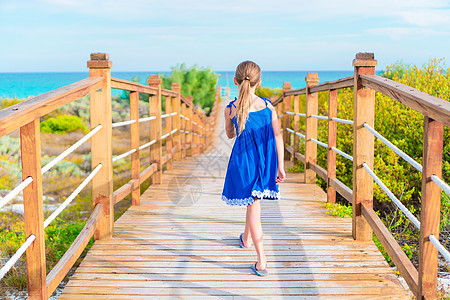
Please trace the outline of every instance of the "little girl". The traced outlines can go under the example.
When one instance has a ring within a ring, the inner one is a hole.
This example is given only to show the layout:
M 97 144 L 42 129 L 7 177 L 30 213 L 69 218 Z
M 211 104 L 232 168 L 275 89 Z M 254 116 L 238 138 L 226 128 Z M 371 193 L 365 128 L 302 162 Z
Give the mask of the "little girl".
M 270 101 L 265 98 L 261 98 L 255 95 L 255 90 L 261 83 L 261 69 L 257 64 L 251 61 L 244 61 L 238 65 L 233 79 L 239 90 L 238 98 L 230 102 L 225 109 L 224 113 L 226 122 L 226 133 L 229 139 L 237 136 L 229 160 L 221 199 L 230 205 L 247 205 L 245 231 L 239 235 L 240 247 L 250 247 L 252 240 L 257 253 L 257 261 L 250 268 L 259 276 L 267 276 L 266 259 L 263 248 L 262 229 L 260 216 L 261 212 L 260 200 L 264 198 L 269 199 L 279 199 L 280 195 L 278 187 L 278 182 L 283 182 L 285 178 L 284 163 L 284 147 L 276 112 Z

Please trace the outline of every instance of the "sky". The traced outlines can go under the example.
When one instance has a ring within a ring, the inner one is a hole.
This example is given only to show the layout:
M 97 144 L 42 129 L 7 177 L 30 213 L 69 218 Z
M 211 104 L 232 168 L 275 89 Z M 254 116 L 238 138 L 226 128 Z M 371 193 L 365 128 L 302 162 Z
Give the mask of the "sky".
M 257 62 L 265 71 L 328 70 L 351 70 L 353 57 L 359 52 L 374 52 L 380 70 L 397 61 L 421 66 L 433 58 L 443 58 L 450 54 L 450 1 L 432 0 L 378 0 L 374 1 L 354 0 L 317 0 L 313 1 L 293 0 L 270 1 L 266 0 L 194 1 L 112 0 L 0 0 L 0 35 L 2 43 L 0 50 L 0 72 L 41 72 L 86 71 L 86 62 L 92 52 L 108 52 L 115 71 L 169 71 L 171 67 L 181 63 L 210 67 L 217 71 L 234 70 L 237 64 L 246 59 Z

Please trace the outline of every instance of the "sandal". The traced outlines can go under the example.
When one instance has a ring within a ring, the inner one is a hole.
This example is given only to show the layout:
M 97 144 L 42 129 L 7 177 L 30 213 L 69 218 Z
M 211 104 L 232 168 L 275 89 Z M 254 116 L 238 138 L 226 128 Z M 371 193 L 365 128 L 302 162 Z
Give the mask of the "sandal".
M 248 248 L 246 247 L 245 247 L 242 237 L 243 233 L 241 233 L 239 237 L 240 243 L 239 242 L 240 248 Z
M 251 267 L 251 268 L 256 275 L 261 276 L 267 276 L 269 274 L 267 270 L 267 263 L 266 265 L 266 269 L 262 270 L 257 270 L 256 268 L 257 262 L 255 262 Z

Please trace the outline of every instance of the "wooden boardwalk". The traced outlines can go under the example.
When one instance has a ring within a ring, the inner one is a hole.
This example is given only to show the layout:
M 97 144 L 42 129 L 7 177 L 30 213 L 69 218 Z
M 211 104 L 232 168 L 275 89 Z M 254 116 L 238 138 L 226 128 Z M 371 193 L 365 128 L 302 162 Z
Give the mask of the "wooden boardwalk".
M 114 239 L 96 242 L 64 289 L 60 299 L 201 299 L 209 298 L 224 299 L 303 299 L 307 298 L 362 299 L 409 299 L 409 296 L 372 242 L 354 242 L 351 236 L 351 219 L 334 217 L 327 214 L 320 204 L 326 201 L 326 195 L 318 186 L 302 184 L 302 174 L 288 173 L 286 182 L 280 184 L 281 201 L 263 200 L 261 204 L 264 242 L 270 275 L 266 277 L 257 277 L 249 267 L 256 259 L 255 248 L 239 249 L 238 236 L 244 230 L 245 207 L 228 206 L 220 198 L 229 155 L 233 141 L 227 139 L 224 131 L 223 114 L 220 113 L 214 144 L 205 153 L 179 161 L 173 162 L 173 168 L 163 173 L 163 184 L 151 186 L 142 196 L 140 206 L 131 207 L 115 224 Z M 223 104 L 219 112 L 223 112 Z

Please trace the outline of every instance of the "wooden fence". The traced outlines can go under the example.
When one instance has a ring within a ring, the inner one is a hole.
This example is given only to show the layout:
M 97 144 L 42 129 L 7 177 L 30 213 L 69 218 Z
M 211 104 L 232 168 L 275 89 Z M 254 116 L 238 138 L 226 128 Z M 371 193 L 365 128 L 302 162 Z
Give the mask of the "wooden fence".
M 96 240 L 111 238 L 114 232 L 114 205 L 131 193 L 133 205 L 139 205 L 140 193 L 140 185 L 151 176 L 153 184 L 160 184 L 164 163 L 169 170 L 173 160 L 179 160 L 205 151 L 212 141 L 211 136 L 217 116 L 217 105 L 220 98 L 220 87 L 216 91 L 215 102 L 209 117 L 194 106 L 192 97 L 183 97 L 180 92 L 181 88 L 180 84 L 174 83 L 171 90 L 161 89 L 162 79 L 157 75 L 151 75 L 148 80 L 148 86 L 120 79 L 111 78 L 111 62 L 108 55 L 103 53 L 93 53 L 87 64 L 90 71 L 88 78 L 38 96 L 0 111 L 0 137 L 5 135 L 16 129 L 20 129 L 21 151 L 23 182 L 0 201 L 0 208 L 23 190 L 24 214 L 26 242 L 1 270 L 1 279 L 26 250 L 29 299 L 47 299 L 53 292 L 76 261 L 92 237 Z M 91 132 L 45 167 L 41 166 L 40 117 L 86 95 L 90 95 L 90 120 Z M 44 221 L 42 182 L 42 174 L 90 138 L 91 140 L 91 158 L 92 172 L 65 202 L 48 219 Z M 92 179 L 92 187 L 93 211 L 81 232 L 61 259 L 47 275 L 46 268 L 44 229 Z M 112 124 L 111 88 L 121 89 L 130 92 L 130 120 Z M 112 129 L 130 124 L 131 142 L 131 150 L 115 158 L 112 154 Z M 131 154 L 131 181 L 113 192 L 113 162 L 123 158 Z M 139 93 L 149 95 L 149 117 L 139 118 Z M 139 141 L 139 126 L 140 122 L 150 122 L 150 142 L 143 145 Z M 150 165 L 141 172 L 140 159 L 140 151 L 149 147 Z M 165 114 L 162 113 L 162 97 L 165 97 Z M 166 119 L 165 134 L 162 130 L 162 119 Z M 165 152 L 163 145 L 165 139 Z
M 449 194 L 450 188 L 440 179 L 442 171 L 443 125 L 450 126 L 450 102 L 435 97 L 394 81 L 375 75 L 376 62 L 373 53 L 358 53 L 353 61 L 354 76 L 319 84 L 318 73 L 308 73 L 305 88 L 292 90 L 290 83 L 284 83 L 282 96 L 272 102 L 278 113 L 285 143 L 286 158 L 303 162 L 305 167 L 305 183 L 316 183 L 316 174 L 328 184 L 327 193 L 328 202 L 335 203 L 336 191 L 351 203 L 353 208 L 353 239 L 363 241 L 372 240 L 372 231 L 376 234 L 386 251 L 417 298 L 436 299 L 438 258 L 438 250 L 449 261 L 450 254 L 439 242 L 441 188 Z M 419 112 L 424 115 L 423 156 L 423 167 L 379 134 L 374 128 L 375 92 L 380 92 Z M 422 192 L 420 221 L 404 207 L 398 199 L 386 187 L 373 172 L 374 154 L 374 135 L 422 173 Z M 420 239 L 419 270 L 416 269 L 373 209 L 373 181 L 379 185 L 420 231 Z M 337 117 L 338 89 L 352 87 L 354 92 L 354 107 L 353 120 L 345 120 Z M 353 154 L 349 155 L 336 148 L 337 123 L 353 125 Z M 336 178 L 336 152 L 353 162 L 353 191 Z M 328 116 L 318 116 L 318 92 L 329 91 Z M 328 143 L 317 140 L 317 120 L 326 120 L 328 124 Z M 317 145 L 327 148 L 327 170 L 317 164 Z M 301 114 L 299 98 L 302 94 L 306 95 L 306 111 Z M 299 137 L 305 140 L 305 154 L 299 153 Z M 306 118 L 305 133 L 299 129 L 299 117 Z M 293 117 L 294 128 L 289 128 Z

